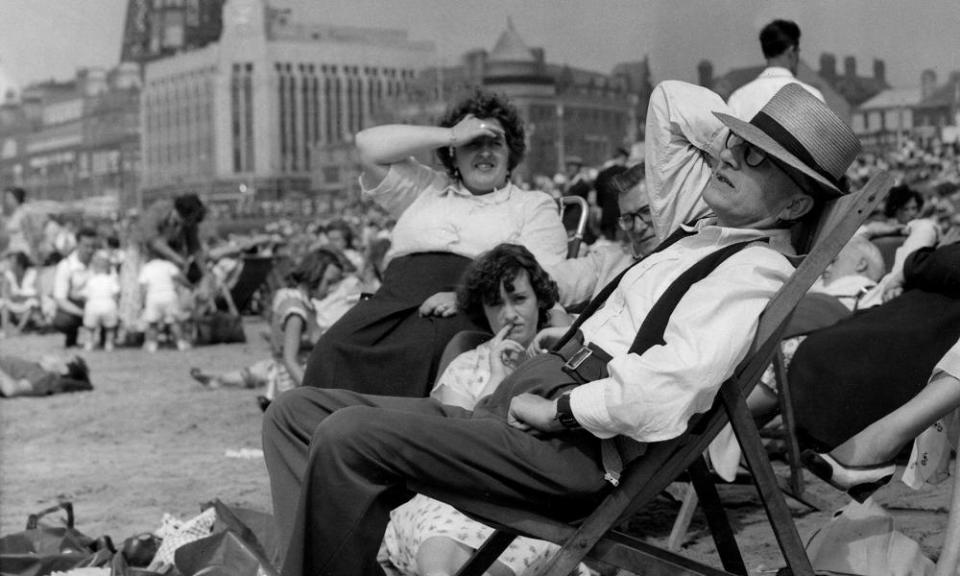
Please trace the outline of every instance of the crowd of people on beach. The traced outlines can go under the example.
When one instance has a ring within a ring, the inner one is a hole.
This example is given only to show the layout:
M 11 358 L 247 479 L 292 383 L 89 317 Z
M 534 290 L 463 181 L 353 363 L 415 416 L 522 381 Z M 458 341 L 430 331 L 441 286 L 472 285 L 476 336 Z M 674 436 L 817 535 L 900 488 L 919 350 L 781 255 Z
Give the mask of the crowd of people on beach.
M 760 34 L 768 69 L 727 103 L 705 88 L 674 81 L 660 83 L 651 95 L 643 146 L 619 149 L 609 161 L 591 169 L 578 157 L 567 158 L 564 173 L 519 184 L 512 176 L 527 151 L 523 120 L 506 98 L 480 90 L 453 104 L 437 126 L 382 125 L 357 133 L 363 199 L 337 215 L 313 214 L 310 220 L 278 219 L 248 233 L 218 237 L 210 209 L 193 194 L 157 201 L 135 219 L 64 224 L 51 236 L 29 216 L 28 192 L 15 186 L 4 191 L 2 335 L 8 338 L 32 328 L 62 331 L 65 346 L 93 350 L 138 345 L 148 352 L 197 346 L 197 322 L 226 307 L 248 259 L 269 259 L 272 269 L 245 310 L 262 311 L 269 321 L 271 357 L 234 371 L 216 374 L 196 365 L 189 375 L 205 387 L 263 388 L 263 443 L 286 574 L 453 574 L 491 531 L 446 503 L 414 492 L 411 485 L 484 495 L 494 501 L 575 515 L 593 506 L 648 444 L 683 435 L 691 416 L 709 409 L 718 389 L 748 352 L 762 309 L 794 271 L 794 232 L 815 225 L 826 204 L 861 188 L 878 172 L 891 172 L 898 183 L 829 265 L 810 292 L 839 304 L 840 314 L 818 330 L 784 342 L 805 463 L 814 474 L 861 501 L 891 480 L 899 452 L 919 438 L 911 463 L 911 486 L 940 480 L 949 461 L 924 459 L 936 443 L 956 442 L 960 418 L 960 143 L 905 141 L 895 149 L 864 153 L 852 131 L 824 104 L 818 91 L 794 81 L 800 34 L 794 23 L 777 20 Z M 490 572 L 521 575 L 555 549 L 544 542 L 517 539 Z M 747 401 L 758 418 L 777 407 L 777 381 L 768 373 Z M 741 461 L 723 433 L 708 451 L 717 474 L 729 477 Z M 0 363 L 4 396 L 52 394 L 51 384 L 30 386 Z M 585 232 L 559 210 L 563 196 L 580 196 L 590 208 Z M 40 371 L 78 381 L 77 362 Z M 581 231 L 585 244 L 568 257 L 570 236 Z M 938 422 L 948 434 L 926 434 Z M 433 164 L 415 160 L 433 152 Z

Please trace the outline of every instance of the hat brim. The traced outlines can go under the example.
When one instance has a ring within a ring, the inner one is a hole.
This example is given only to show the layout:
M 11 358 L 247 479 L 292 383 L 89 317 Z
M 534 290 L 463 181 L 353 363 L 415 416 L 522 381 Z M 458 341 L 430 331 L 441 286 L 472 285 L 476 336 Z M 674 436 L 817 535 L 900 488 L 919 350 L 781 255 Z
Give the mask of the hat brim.
M 808 166 L 793 154 L 788 151 L 775 140 L 756 126 L 731 115 L 720 112 L 712 112 L 716 117 L 738 136 L 756 146 L 785 165 L 803 174 L 819 184 L 823 193 L 831 197 L 838 197 L 844 194 L 836 185 Z

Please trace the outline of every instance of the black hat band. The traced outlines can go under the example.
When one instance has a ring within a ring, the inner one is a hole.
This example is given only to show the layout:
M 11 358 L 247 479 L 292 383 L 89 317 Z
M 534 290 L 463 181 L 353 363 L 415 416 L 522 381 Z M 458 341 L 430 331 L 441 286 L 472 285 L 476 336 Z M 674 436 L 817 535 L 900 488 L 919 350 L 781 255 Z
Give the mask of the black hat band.
M 760 129 L 771 137 L 785 149 L 803 162 L 810 168 L 822 176 L 829 182 L 840 188 L 839 180 L 824 169 L 819 164 L 802 144 L 785 128 L 776 120 L 761 110 L 749 122 Z

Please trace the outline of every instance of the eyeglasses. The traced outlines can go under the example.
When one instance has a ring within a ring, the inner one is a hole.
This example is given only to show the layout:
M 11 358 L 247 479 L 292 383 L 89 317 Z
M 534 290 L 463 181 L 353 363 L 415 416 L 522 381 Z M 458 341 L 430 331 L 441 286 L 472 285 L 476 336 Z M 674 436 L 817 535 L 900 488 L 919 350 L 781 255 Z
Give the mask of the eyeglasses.
M 768 157 L 766 152 L 740 137 L 731 131 L 726 138 L 726 148 L 731 149 L 738 147 L 742 147 L 743 160 L 749 166 L 755 168 L 761 165 Z
M 752 168 L 758 168 L 764 161 L 768 160 L 782 172 L 802 191 L 806 193 L 810 188 L 797 180 L 785 166 L 774 158 L 770 157 L 765 151 L 745 140 L 731 131 L 726 138 L 726 148 L 731 149 L 738 147 L 742 147 L 742 154 L 743 162 L 748 166 Z
M 625 231 L 630 231 L 636 228 L 636 220 L 639 219 L 646 225 L 650 225 L 652 221 L 652 214 L 648 205 L 635 211 L 623 214 L 618 217 L 618 224 L 621 229 Z

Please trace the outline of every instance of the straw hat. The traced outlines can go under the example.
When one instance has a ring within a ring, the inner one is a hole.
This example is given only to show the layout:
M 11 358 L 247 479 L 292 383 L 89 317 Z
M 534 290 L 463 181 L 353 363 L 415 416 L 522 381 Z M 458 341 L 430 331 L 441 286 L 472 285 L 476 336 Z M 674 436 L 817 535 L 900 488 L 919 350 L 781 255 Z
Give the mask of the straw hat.
M 731 115 L 718 112 L 713 112 L 732 132 L 759 148 L 783 164 L 800 172 L 819 183 L 823 192 L 832 197 L 845 194 L 840 181 L 861 150 L 860 142 L 849 127 L 826 105 L 798 84 L 792 83 L 784 86 L 773 97 L 748 123 Z

